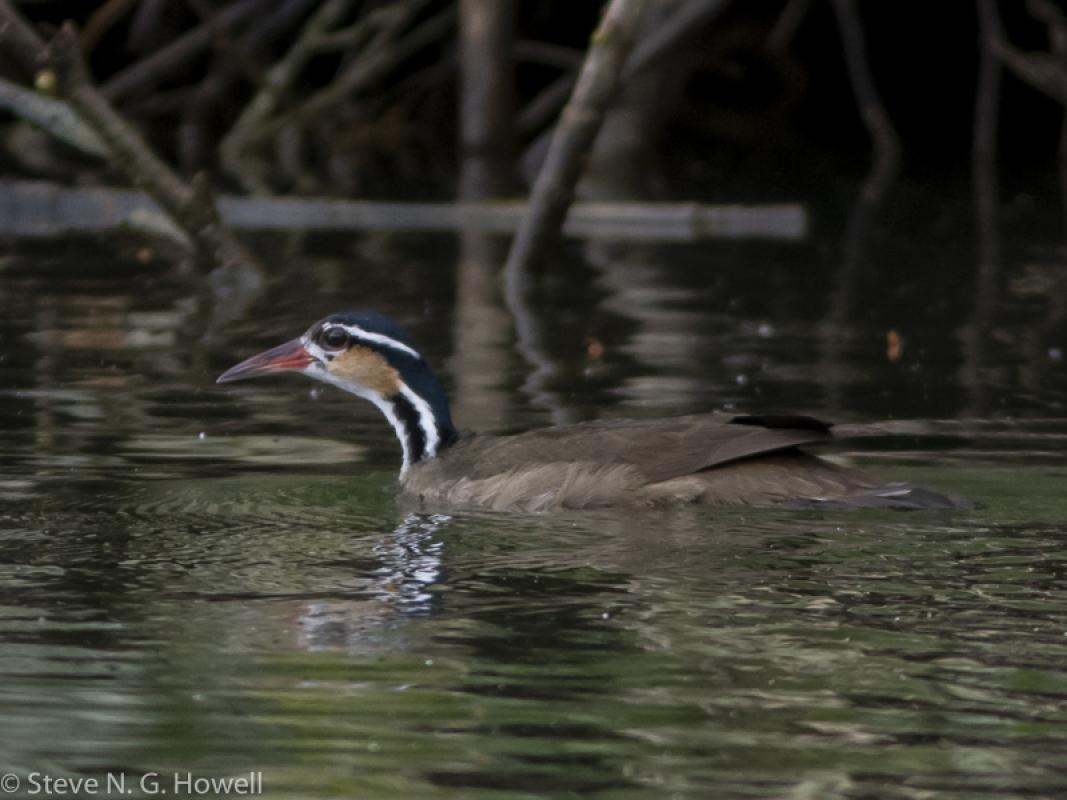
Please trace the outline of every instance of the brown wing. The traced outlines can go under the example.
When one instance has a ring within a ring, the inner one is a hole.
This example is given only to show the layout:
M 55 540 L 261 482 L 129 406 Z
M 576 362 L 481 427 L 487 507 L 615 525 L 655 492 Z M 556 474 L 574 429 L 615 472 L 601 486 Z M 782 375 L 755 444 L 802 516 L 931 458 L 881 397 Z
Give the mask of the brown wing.
M 447 458 L 461 474 L 477 479 L 540 463 L 624 464 L 633 466 L 650 482 L 663 481 L 738 460 L 833 440 L 831 426 L 808 417 L 736 417 L 719 414 L 702 414 L 649 421 L 607 420 L 547 428 L 507 437 L 474 437 L 462 440 L 453 447 Z

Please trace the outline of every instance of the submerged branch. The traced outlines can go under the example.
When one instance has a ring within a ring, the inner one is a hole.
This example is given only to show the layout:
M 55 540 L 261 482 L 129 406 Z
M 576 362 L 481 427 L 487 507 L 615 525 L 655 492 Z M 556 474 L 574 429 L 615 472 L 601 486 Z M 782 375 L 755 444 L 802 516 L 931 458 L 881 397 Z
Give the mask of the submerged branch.
M 289 231 L 345 232 L 366 230 L 385 231 L 440 231 L 477 230 L 492 233 L 512 233 L 528 211 L 525 203 L 383 203 L 315 198 L 259 198 L 220 196 L 217 202 L 222 221 L 232 229 L 258 232 Z M 571 207 L 563 232 L 571 236 L 636 241 L 693 241 L 708 238 L 802 240 L 807 234 L 807 219 L 803 206 L 792 204 L 757 206 L 724 206 L 678 203 L 576 203 Z M 146 193 L 105 188 L 69 188 L 46 182 L 0 181 L 0 235 L 42 236 L 119 230 L 159 209 Z

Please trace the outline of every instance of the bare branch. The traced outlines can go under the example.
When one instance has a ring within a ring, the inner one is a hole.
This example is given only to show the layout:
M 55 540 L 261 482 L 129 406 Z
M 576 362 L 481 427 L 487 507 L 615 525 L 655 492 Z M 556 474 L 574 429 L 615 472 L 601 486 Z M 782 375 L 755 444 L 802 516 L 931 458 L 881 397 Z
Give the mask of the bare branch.
M 81 33 L 81 47 L 84 53 L 88 54 L 92 52 L 100 41 L 122 17 L 128 13 L 137 0 L 107 0 L 90 16 Z
M 636 36 L 640 19 L 647 6 L 647 0 L 612 0 L 594 34 L 574 92 L 565 109 L 531 193 L 529 213 L 512 244 L 505 270 L 506 294 L 513 299 L 523 292 L 521 287 L 524 275 L 556 235 L 572 200 L 574 188 L 580 174 L 582 160 L 589 151 L 619 84 L 625 63 Z
M 189 237 L 205 260 L 258 278 L 262 270 L 258 260 L 221 226 L 214 204 L 204 184 L 188 186 L 163 162 L 153 154 L 135 130 L 118 115 L 92 83 L 80 50 L 78 35 L 72 24 L 67 22 L 46 46 L 6 0 L 0 0 L 0 47 L 7 46 L 13 54 L 22 59 L 24 68 L 34 71 L 42 66 L 55 72 L 57 93 L 108 149 L 111 162 L 126 173 L 132 181 L 146 189 L 165 212 Z
M 37 92 L 22 87 L 0 78 L 0 108 L 7 108 L 20 118 L 32 123 L 56 138 L 87 154 L 104 158 L 108 157 L 110 151 L 93 130 L 84 124 L 65 102 L 43 96 Z
M 211 45 L 220 31 L 236 25 L 251 17 L 262 5 L 262 0 L 240 0 L 217 14 L 212 20 L 195 28 L 154 53 L 113 76 L 101 89 L 103 95 L 112 102 L 136 92 L 145 90 L 188 62 Z
M 875 156 L 874 166 L 863 190 L 864 198 L 870 201 L 879 199 L 894 179 L 899 166 L 900 154 L 899 138 L 875 86 L 866 53 L 866 46 L 863 28 L 854 0 L 834 0 L 834 9 L 836 13 L 850 80 L 862 120 L 871 138 Z
M 264 125 L 255 133 L 252 142 L 269 138 L 288 125 L 304 123 L 334 109 L 340 100 L 366 88 L 427 45 L 439 39 L 455 25 L 456 11 L 454 7 L 448 7 L 416 27 L 403 38 L 389 46 L 377 46 L 374 41 L 327 87 L 311 95 L 296 108 Z M 391 36 L 390 31 L 384 31 L 381 36 Z
M 315 54 L 314 48 L 326 32 L 339 22 L 352 8 L 353 0 L 327 0 L 310 18 L 284 57 L 269 70 L 259 91 L 248 104 L 230 130 L 222 139 L 219 150 L 222 166 L 248 190 L 266 193 L 268 189 L 266 181 L 256 175 L 242 156 L 256 132 L 275 111 L 299 73 Z

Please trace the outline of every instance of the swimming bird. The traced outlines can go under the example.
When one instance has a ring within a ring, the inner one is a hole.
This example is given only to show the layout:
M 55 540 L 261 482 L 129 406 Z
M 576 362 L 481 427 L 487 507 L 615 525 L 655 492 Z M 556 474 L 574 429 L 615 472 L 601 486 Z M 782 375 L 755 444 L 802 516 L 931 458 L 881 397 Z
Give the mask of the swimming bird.
M 374 311 L 336 313 L 314 323 L 303 335 L 233 366 L 216 380 L 220 383 L 295 371 L 364 398 L 379 408 L 395 431 L 404 454 L 398 483 L 405 494 L 427 508 L 470 507 L 518 511 L 651 506 L 679 503 L 714 505 L 772 505 L 923 508 L 954 508 L 960 504 L 955 499 L 903 483 L 886 483 L 863 471 L 839 466 L 806 451 L 807 447 L 880 432 L 874 426 L 834 425 L 806 416 L 757 416 L 708 413 L 649 420 L 612 419 L 543 428 L 508 436 L 458 432 L 453 424 L 444 387 L 404 329 L 393 320 Z

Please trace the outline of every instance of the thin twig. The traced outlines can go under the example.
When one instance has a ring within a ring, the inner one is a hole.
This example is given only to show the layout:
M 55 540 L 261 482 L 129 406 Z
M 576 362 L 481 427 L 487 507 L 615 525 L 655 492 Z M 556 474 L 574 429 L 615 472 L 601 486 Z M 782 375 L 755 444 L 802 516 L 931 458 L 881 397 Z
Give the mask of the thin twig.
M 170 16 L 167 12 L 167 7 L 181 0 L 140 0 L 132 18 L 126 40 L 127 48 L 132 52 L 142 54 L 160 47 L 166 33 L 164 26 Z
M 5 0 L 0 0 L 0 48 L 9 52 L 29 75 L 36 77 L 39 71 L 47 66 L 48 56 L 43 42 L 22 16 Z
M 389 26 L 390 20 L 395 20 L 397 11 L 395 7 L 384 6 L 369 10 L 348 27 L 331 32 L 324 31 L 310 43 L 315 52 L 324 53 L 340 50 L 356 51 L 364 45 L 376 29 Z
M 998 182 L 996 162 L 998 145 L 999 104 L 1002 67 L 998 55 L 998 42 L 1004 41 L 996 0 L 977 0 L 981 36 L 979 75 L 974 116 L 974 128 L 972 148 L 972 163 L 980 255 L 980 284 L 990 286 L 990 280 L 981 278 L 987 272 L 995 273 L 999 259 L 997 230 Z M 984 306 L 990 299 L 989 290 L 980 294 Z
M 244 158 L 249 143 L 260 126 L 272 115 L 300 72 L 313 57 L 315 43 L 351 10 L 354 0 L 327 0 L 309 19 L 283 58 L 268 71 L 258 92 L 248 104 L 222 140 L 219 149 L 222 166 L 249 191 L 268 193 L 269 187 L 266 180 L 254 171 Z
M 172 71 L 186 64 L 211 45 L 220 29 L 226 29 L 239 24 L 250 17 L 262 6 L 262 0 L 240 0 L 217 14 L 210 22 L 200 25 L 149 56 L 119 72 L 101 87 L 102 96 L 113 102 L 137 91 L 144 91 L 168 76 Z
M 686 0 L 679 5 L 675 11 L 647 35 L 642 37 L 637 43 L 625 67 L 625 78 L 630 79 L 652 66 L 661 58 L 674 52 L 687 39 L 698 34 L 705 29 L 708 23 L 724 11 L 730 0 Z
M 82 30 L 81 37 L 81 48 L 87 55 L 92 52 L 100 41 L 122 17 L 126 15 L 137 0 L 108 0 L 92 13 Z
M 577 71 L 568 71 L 539 92 L 521 109 L 516 119 L 516 127 L 519 134 L 525 137 L 530 135 L 547 125 L 565 103 L 572 93 L 577 77 Z
M 794 38 L 799 27 L 811 8 L 812 0 L 789 0 L 780 14 L 768 37 L 767 47 L 771 52 L 780 54 L 785 52 Z
M 1048 0 L 1028 0 L 1027 7 L 1031 15 L 1043 21 L 1047 26 L 1051 50 L 1059 64 L 1059 69 L 1062 74 L 1067 74 L 1067 15 L 1056 5 Z M 1061 122 L 1060 138 L 1058 148 L 1058 160 L 1061 201 L 1064 213 L 1067 219 L 1067 101 L 1060 97 L 1063 104 Z
M 872 171 L 864 186 L 863 199 L 869 202 L 878 202 L 895 178 L 899 166 L 900 154 L 899 138 L 875 86 L 866 53 L 865 38 L 861 20 L 854 0 L 834 0 L 834 9 L 836 14 L 851 85 L 864 124 L 870 136 L 874 150 L 874 162 Z
M 313 94 L 294 109 L 262 126 L 254 135 L 250 143 L 270 138 L 287 126 L 305 123 L 336 108 L 339 101 L 368 87 L 398 65 L 420 51 L 425 46 L 438 40 L 454 26 L 456 14 L 455 8 L 450 6 L 419 25 L 399 41 L 387 47 L 371 42 L 366 53 L 355 60 L 327 87 Z
M 219 29 L 212 66 L 194 92 L 191 101 L 183 108 L 182 121 L 178 128 L 179 162 L 187 173 L 202 168 L 211 148 L 209 129 L 217 107 L 244 77 L 256 85 L 262 82 L 265 68 L 260 65 L 256 52 L 303 14 L 311 0 L 287 0 L 277 4 L 274 13 L 265 15 L 251 23 L 246 31 L 239 36 L 233 36 L 224 29 Z M 186 0 L 206 23 L 215 12 L 201 0 Z
M 1067 104 L 1067 64 L 1060 53 L 1055 52 L 1057 39 L 1065 37 L 1063 15 L 1058 8 L 1040 0 L 1029 0 L 1027 5 L 1030 13 L 1048 24 L 1053 52 L 1027 52 L 1019 49 L 1009 42 L 998 20 L 982 22 L 982 35 L 990 50 L 1016 77 L 1061 103 Z M 984 10 L 979 5 L 980 22 L 989 15 L 996 15 L 996 9 Z
M 576 70 L 580 67 L 584 57 L 584 52 L 577 49 L 557 44 L 527 39 L 515 41 L 512 52 L 515 61 L 540 64 L 568 70 Z

